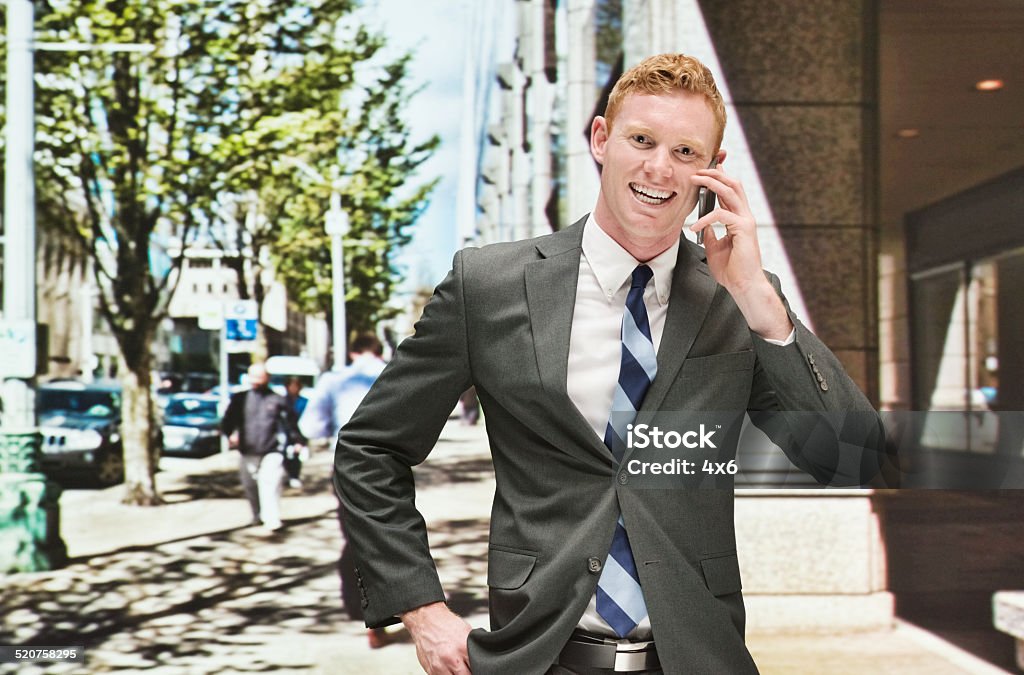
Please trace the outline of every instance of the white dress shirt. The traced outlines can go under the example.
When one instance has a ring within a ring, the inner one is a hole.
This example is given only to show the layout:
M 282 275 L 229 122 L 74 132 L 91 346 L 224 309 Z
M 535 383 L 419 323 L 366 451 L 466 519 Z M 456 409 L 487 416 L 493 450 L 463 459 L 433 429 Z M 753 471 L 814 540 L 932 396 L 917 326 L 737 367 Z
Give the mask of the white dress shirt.
M 567 391 L 570 398 L 602 442 L 610 415 L 621 362 L 621 325 L 632 274 L 639 262 L 600 227 L 591 214 L 585 223 L 574 310 L 571 326 L 567 373 Z M 654 273 L 644 292 L 644 300 L 648 315 L 655 352 L 660 348 L 667 312 L 672 279 L 680 243 L 677 239 L 671 247 L 646 263 Z M 577 627 L 587 632 L 615 638 L 615 633 L 597 612 L 596 597 L 592 598 Z M 651 639 L 650 620 L 647 616 L 626 638 L 632 641 Z M 795 328 L 785 341 L 765 340 L 775 345 L 784 346 L 795 340 Z
M 610 414 L 621 361 L 621 325 L 632 274 L 639 262 L 608 235 L 596 222 L 592 214 L 586 222 L 583 235 L 579 274 L 571 331 L 567 373 L 567 390 L 570 398 L 602 442 Z M 646 263 L 655 274 L 645 289 L 644 295 L 655 351 L 659 350 L 666 317 L 672 277 L 680 243 L 678 239 L 670 248 Z M 597 612 L 596 597 L 592 598 L 577 627 L 588 632 L 615 638 L 615 633 Z M 649 618 L 645 618 L 627 637 L 632 640 L 650 640 L 651 630 Z

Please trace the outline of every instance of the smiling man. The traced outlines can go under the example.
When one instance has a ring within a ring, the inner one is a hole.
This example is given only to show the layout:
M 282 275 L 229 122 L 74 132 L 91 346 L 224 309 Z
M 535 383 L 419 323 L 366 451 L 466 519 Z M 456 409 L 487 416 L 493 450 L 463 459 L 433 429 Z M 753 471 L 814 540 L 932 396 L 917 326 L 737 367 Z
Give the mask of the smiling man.
M 756 228 L 741 184 L 711 162 L 723 163 L 724 105 L 710 72 L 695 58 L 668 53 L 647 59 L 623 75 L 610 95 L 606 115 L 592 122 L 591 153 L 602 168 L 600 192 L 593 213 L 554 235 L 459 252 L 416 327 L 339 436 L 334 482 L 346 509 L 368 627 L 404 621 L 415 641 L 420 663 L 428 673 L 757 673 L 744 642 L 744 614 L 734 532 L 732 489 L 636 489 L 626 469 L 632 450 L 622 448 L 629 422 L 657 411 L 860 411 L 877 421 L 869 404 L 832 355 L 789 311 L 775 277 L 762 271 Z M 474 384 L 484 411 L 496 476 L 488 559 L 490 630 L 473 629 L 447 608 L 415 504 L 411 467 L 427 457 L 460 393 Z M 862 453 L 816 425 L 814 443 L 791 421 L 766 428 L 795 464 L 827 484 L 864 484 L 880 469 L 874 445 Z M 680 236 L 685 216 L 694 208 L 701 186 L 716 192 L 720 206 L 691 226 L 706 233 L 704 249 Z M 710 225 L 717 222 L 726 228 L 720 239 Z

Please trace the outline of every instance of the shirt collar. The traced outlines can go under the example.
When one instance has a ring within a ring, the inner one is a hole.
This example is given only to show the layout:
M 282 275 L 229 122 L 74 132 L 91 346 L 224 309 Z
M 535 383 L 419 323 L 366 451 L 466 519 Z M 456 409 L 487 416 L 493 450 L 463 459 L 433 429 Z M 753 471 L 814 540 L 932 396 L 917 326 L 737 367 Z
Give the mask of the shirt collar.
M 583 253 L 604 294 L 610 300 L 623 285 L 628 283 L 634 270 L 640 263 L 605 232 L 590 213 L 585 225 L 582 240 Z M 667 304 L 670 294 L 672 276 L 677 259 L 680 242 L 678 238 L 668 249 L 646 263 L 652 269 L 656 295 L 660 305 Z

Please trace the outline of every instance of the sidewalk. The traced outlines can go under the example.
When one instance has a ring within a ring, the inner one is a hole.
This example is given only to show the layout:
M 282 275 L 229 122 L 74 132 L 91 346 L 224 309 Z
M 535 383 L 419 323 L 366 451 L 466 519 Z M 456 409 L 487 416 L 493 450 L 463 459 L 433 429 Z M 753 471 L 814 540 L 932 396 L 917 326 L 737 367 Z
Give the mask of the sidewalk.
M 158 483 L 169 504 L 152 509 L 121 506 L 119 489 L 70 491 L 62 497 L 62 531 L 73 560 L 67 568 L 46 573 L 4 577 L 0 597 L 0 645 L 86 646 L 86 665 L 0 666 L 0 673 L 99 673 L 103 672 L 216 673 L 256 672 L 387 675 L 421 672 L 409 641 L 370 651 L 363 626 L 348 620 L 340 609 L 336 563 L 341 542 L 329 478 L 333 451 L 316 452 L 304 469 L 303 490 L 287 490 L 282 507 L 287 528 L 272 537 L 246 526 L 251 516 L 238 484 L 234 454 L 197 460 L 164 460 Z M 483 427 L 466 427 L 450 422 L 431 458 L 417 470 L 417 503 L 429 523 L 431 544 L 451 605 L 474 626 L 486 626 L 486 545 L 493 480 Z M 748 642 L 763 674 L 910 674 L 1001 673 L 911 625 L 900 624 L 892 631 L 836 635 L 751 635 Z

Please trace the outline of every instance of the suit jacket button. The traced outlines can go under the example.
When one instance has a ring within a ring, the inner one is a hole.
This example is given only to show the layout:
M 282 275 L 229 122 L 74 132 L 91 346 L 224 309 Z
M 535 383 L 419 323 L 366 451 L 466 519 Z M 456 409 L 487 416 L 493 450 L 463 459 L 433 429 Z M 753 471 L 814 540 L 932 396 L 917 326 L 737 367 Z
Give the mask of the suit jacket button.
M 626 472 L 624 471 L 618 475 L 618 481 L 620 485 L 625 485 L 629 482 L 629 478 Z
M 828 391 L 829 388 L 827 382 L 823 381 L 820 384 L 820 389 L 823 391 Z
M 602 563 L 600 559 L 596 557 L 590 557 L 588 560 L 588 569 L 590 573 L 595 574 L 601 572 L 602 568 Z

